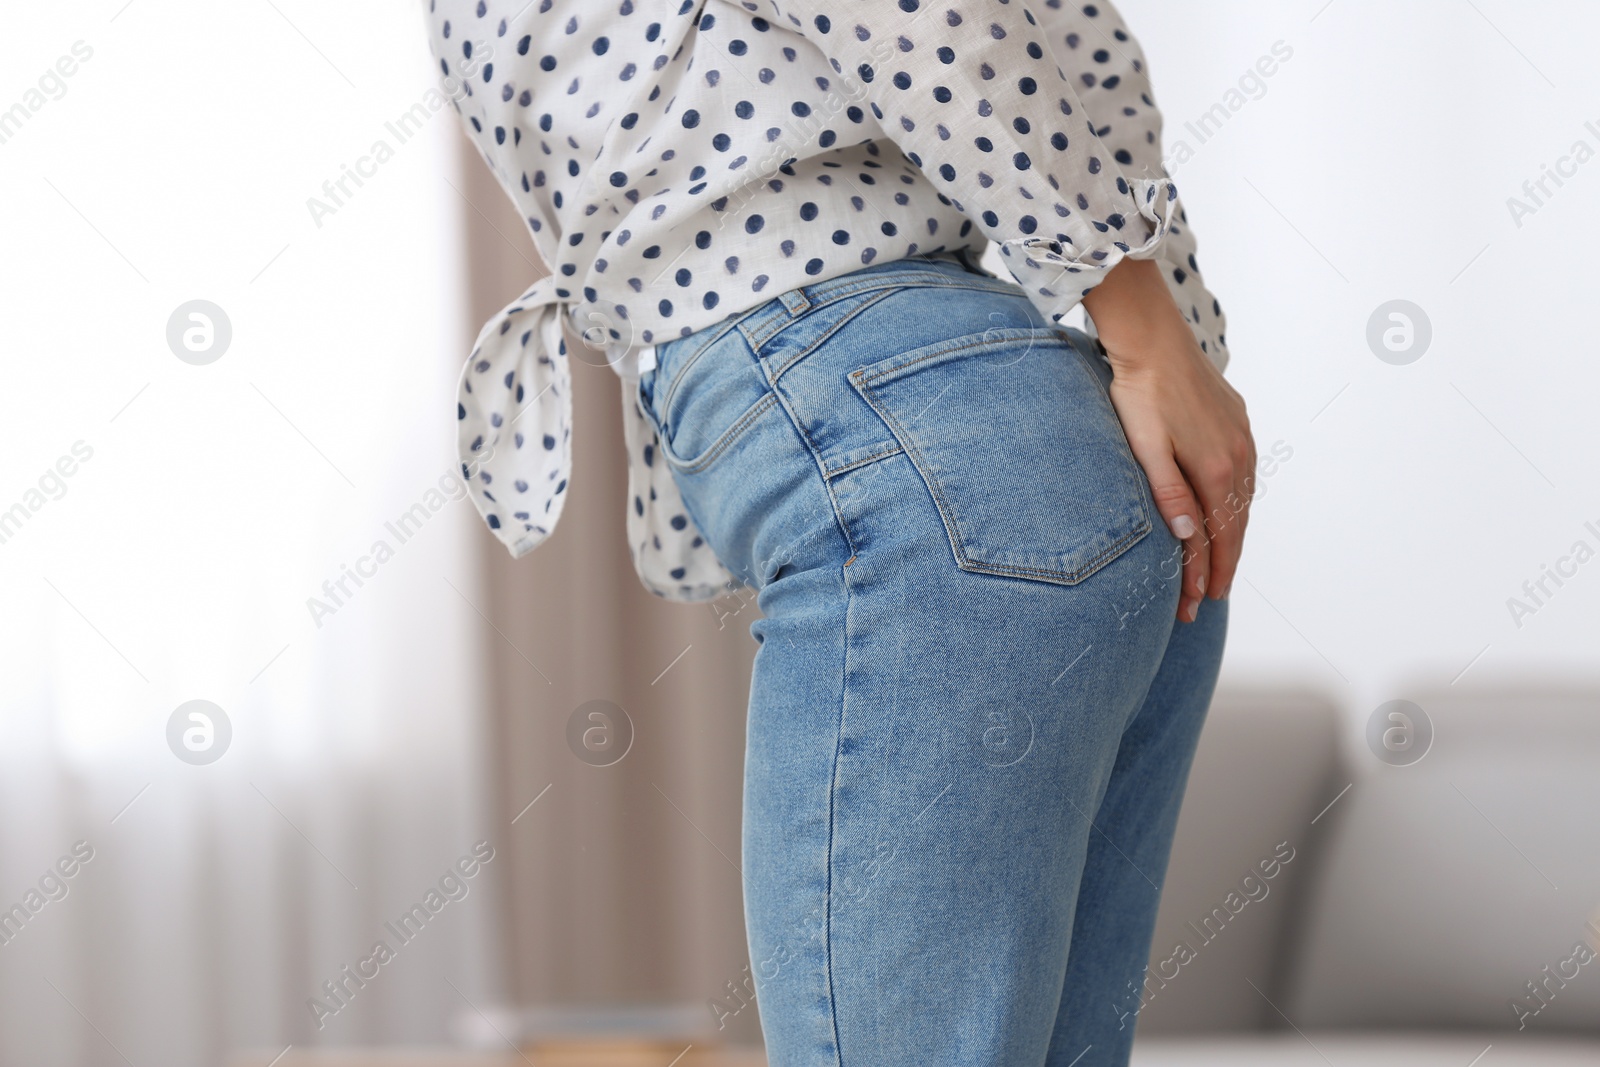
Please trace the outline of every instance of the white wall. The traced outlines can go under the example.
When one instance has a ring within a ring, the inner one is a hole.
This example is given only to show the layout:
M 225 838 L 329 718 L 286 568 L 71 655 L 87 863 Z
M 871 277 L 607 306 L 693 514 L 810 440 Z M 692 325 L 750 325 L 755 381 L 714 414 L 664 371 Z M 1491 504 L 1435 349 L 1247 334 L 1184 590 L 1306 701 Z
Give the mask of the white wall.
M 444 1039 L 462 995 L 500 996 L 487 879 L 321 1030 L 306 1004 L 481 837 L 504 847 L 508 822 L 485 823 L 478 794 L 481 619 L 473 608 L 480 524 L 468 503 L 449 504 L 327 618 L 307 608 L 454 464 L 454 379 L 469 336 L 462 320 L 458 209 L 451 190 L 457 118 L 443 110 L 403 145 L 385 127 L 435 82 L 416 4 L 110 0 L 8 6 L 0 53 L 0 512 L 25 508 L 0 544 L 0 909 L 18 900 L 81 838 L 95 859 L 0 952 L 0 1063 L 104 1062 L 109 1040 L 137 1063 L 213 1064 L 239 1045 Z M 232 746 L 215 764 L 190 767 L 168 750 L 166 723 L 177 705 L 199 697 L 217 703 L 233 724 Z M 168 316 L 195 297 L 220 305 L 233 325 L 231 347 L 209 366 L 183 363 L 167 345 Z M 383 138 L 395 153 L 319 228 L 306 203 Z
M 1231 379 L 1248 399 L 1258 441 L 1290 443 L 1295 456 L 1270 480 L 1253 518 L 1241 580 L 1236 583 L 1226 681 L 1289 677 L 1324 684 L 1363 711 L 1421 685 L 1465 684 L 1508 677 L 1552 681 L 1600 669 L 1600 559 L 1593 559 L 1518 627 L 1506 602 L 1581 539 L 1600 552 L 1600 474 L 1591 427 L 1600 381 L 1593 317 L 1600 159 L 1592 159 L 1518 226 L 1506 202 L 1581 141 L 1600 153 L 1600 72 L 1591 61 L 1600 7 L 1580 2 L 1489 0 L 1300 0 L 1285 4 L 1243 0 L 1124 0 L 1119 6 L 1144 45 L 1167 124 L 1167 147 L 1187 138 L 1195 155 L 1174 171 L 1200 242 L 1200 265 L 1230 315 Z M 1433 343 L 1419 361 L 1398 367 L 1378 360 L 1365 340 L 1368 318 L 1379 305 L 1398 297 L 1419 305 L 1432 323 Z M 1281 39 L 1294 55 L 1203 145 L 1184 130 Z

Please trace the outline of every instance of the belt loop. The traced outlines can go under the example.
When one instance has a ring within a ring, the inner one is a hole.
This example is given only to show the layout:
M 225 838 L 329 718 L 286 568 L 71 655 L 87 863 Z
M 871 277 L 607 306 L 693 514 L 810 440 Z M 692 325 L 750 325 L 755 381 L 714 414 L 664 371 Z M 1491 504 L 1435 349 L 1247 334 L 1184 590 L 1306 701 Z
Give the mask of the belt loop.
M 780 294 L 780 298 L 792 317 L 797 316 L 806 310 L 811 306 L 811 302 L 800 287 L 795 289 L 787 290 Z

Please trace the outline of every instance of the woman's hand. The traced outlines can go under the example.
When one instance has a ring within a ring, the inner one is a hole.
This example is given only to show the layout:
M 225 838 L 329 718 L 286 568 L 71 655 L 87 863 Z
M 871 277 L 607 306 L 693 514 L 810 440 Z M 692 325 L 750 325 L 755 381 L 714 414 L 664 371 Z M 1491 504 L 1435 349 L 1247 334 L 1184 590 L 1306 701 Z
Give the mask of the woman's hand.
M 1240 556 L 1254 482 L 1256 452 L 1243 401 L 1203 352 L 1167 288 L 1158 262 L 1124 259 L 1083 300 L 1113 367 L 1110 395 L 1133 454 L 1146 473 L 1158 509 L 1176 537 L 1184 542 L 1183 583 L 1177 612 L 1179 620 L 1194 621 L 1201 600 L 1208 592 L 1215 600 L 1228 596 Z

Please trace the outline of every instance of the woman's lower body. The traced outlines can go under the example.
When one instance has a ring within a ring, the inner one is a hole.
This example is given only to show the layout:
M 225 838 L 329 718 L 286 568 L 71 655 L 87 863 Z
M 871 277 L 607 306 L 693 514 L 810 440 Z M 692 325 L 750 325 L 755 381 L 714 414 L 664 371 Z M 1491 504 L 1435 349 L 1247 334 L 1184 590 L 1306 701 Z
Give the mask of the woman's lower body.
M 884 263 L 793 291 L 657 350 L 658 366 L 640 379 L 640 394 L 692 517 L 722 562 L 760 593 L 745 770 L 743 856 L 746 920 L 760 1015 L 772 1067 L 1117 1066 L 1128 1057 L 1167 856 L 1192 755 L 1217 674 L 1226 624 L 1226 602 L 1204 601 L 1194 624 L 1175 621 L 1182 548 L 1161 522 L 1105 392 L 1110 372 L 1086 336 L 1047 324 L 1019 289 L 941 255 Z

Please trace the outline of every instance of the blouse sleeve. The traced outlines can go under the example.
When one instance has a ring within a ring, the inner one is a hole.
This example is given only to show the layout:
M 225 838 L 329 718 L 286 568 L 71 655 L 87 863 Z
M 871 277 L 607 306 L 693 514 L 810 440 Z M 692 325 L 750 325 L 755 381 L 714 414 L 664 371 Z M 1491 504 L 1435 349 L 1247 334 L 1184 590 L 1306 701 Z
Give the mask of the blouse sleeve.
M 1093 4 L 1066 4 L 1042 11 L 1039 17 L 1052 46 L 1078 74 L 1082 102 L 1099 137 L 1126 175 L 1150 178 L 1170 177 L 1163 159 L 1162 116 L 1155 103 L 1146 61 L 1138 44 L 1113 4 L 1101 0 Z M 1229 354 L 1226 342 L 1226 319 L 1220 303 L 1205 284 L 1196 257 L 1196 239 L 1180 197 L 1175 206 L 1175 217 L 1168 236 L 1158 245 L 1155 258 L 1161 263 L 1169 291 L 1186 317 L 1201 348 L 1219 369 L 1226 366 Z
M 1057 45 L 1022 0 L 771 0 L 779 16 L 822 51 L 841 78 L 840 94 L 868 106 L 884 132 L 947 198 L 998 245 L 1004 263 L 1043 314 L 1057 322 L 1123 258 L 1155 259 L 1172 225 L 1177 190 L 1165 175 L 1129 177 L 1099 135 L 1078 91 L 1086 57 Z

